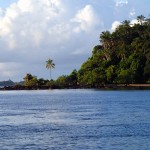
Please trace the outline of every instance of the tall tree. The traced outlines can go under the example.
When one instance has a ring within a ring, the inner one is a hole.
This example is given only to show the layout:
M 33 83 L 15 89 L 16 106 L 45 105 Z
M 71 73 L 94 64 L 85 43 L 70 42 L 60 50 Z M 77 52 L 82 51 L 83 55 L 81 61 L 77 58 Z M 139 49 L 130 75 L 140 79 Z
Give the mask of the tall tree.
M 53 60 L 49 59 L 46 61 L 46 68 L 50 70 L 50 78 L 52 81 L 51 69 L 55 68 L 55 63 L 54 65 Z
M 109 31 L 105 31 L 101 33 L 100 36 L 100 41 L 102 44 L 104 48 L 105 49 L 109 49 L 110 48 L 111 40 L 111 33 Z

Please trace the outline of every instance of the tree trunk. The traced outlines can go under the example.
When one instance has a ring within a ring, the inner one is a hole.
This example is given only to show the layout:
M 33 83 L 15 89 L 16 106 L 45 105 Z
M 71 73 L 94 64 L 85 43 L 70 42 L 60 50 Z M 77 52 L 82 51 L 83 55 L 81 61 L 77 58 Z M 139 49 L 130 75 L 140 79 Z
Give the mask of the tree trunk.
M 50 70 L 50 80 L 52 80 L 51 71 L 51 67 Z

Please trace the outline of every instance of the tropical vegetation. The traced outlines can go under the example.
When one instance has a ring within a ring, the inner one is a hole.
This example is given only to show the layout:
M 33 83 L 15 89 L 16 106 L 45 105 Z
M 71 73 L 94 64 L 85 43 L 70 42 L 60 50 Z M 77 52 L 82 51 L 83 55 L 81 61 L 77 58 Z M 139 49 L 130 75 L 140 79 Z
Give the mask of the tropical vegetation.
M 145 17 L 142 15 L 137 17 L 138 23 L 136 24 L 131 24 L 129 20 L 123 21 L 121 25 L 118 26 L 114 32 L 106 31 L 102 32 L 99 39 L 101 44 L 95 46 L 92 52 L 92 56 L 88 58 L 88 60 L 83 63 L 78 71 L 74 70 L 68 75 L 63 75 L 59 77 L 55 80 L 52 80 L 51 73 L 51 69 L 56 66 L 50 58 L 46 63 L 46 68 L 50 70 L 50 80 L 38 79 L 34 76 L 27 74 L 24 79 L 26 87 L 27 86 L 40 85 L 58 88 L 86 87 L 93 87 L 98 88 L 104 85 L 113 84 L 126 84 L 136 83 L 140 84 L 145 83 L 150 83 L 150 19 Z
M 46 68 L 50 70 L 50 78 L 52 81 L 51 69 L 55 68 L 55 63 L 54 65 L 53 60 L 49 59 L 46 61 Z
M 105 31 L 100 34 L 100 40 L 101 44 L 94 47 L 92 52 L 92 56 L 85 62 L 82 65 L 78 72 L 78 80 L 79 84 L 84 86 L 89 85 L 93 87 L 98 87 L 104 84 L 118 84 L 141 83 L 150 83 L 150 19 L 146 19 L 143 15 L 137 17 L 138 23 L 136 24 L 130 24 L 130 21 L 128 20 L 123 21 L 121 25 L 119 25 L 115 31 L 111 33 L 110 31 Z

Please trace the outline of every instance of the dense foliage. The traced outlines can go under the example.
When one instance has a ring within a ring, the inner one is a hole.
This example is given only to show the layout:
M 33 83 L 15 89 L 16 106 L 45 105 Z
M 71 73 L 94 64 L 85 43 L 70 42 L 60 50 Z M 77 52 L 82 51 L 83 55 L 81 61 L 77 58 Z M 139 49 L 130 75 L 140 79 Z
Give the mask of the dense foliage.
M 80 85 L 85 86 L 89 85 L 92 87 L 98 87 L 104 84 L 113 84 L 144 83 L 150 83 L 150 19 L 145 19 L 143 15 L 137 17 L 138 23 L 131 26 L 130 21 L 126 20 L 113 32 L 105 31 L 100 34 L 100 39 L 101 45 L 95 46 L 93 50 L 92 55 L 81 67 L 78 72 L 78 81 Z
M 74 70 L 69 74 L 71 75 L 63 75 L 57 78 L 59 79 L 55 80 L 44 80 L 43 78 L 37 79 L 37 77 L 30 74 L 26 74 L 26 76 L 24 78 L 24 86 L 29 87 L 34 87 L 45 88 L 43 87 L 48 88 L 66 88 L 77 87 L 77 72 L 78 71 Z

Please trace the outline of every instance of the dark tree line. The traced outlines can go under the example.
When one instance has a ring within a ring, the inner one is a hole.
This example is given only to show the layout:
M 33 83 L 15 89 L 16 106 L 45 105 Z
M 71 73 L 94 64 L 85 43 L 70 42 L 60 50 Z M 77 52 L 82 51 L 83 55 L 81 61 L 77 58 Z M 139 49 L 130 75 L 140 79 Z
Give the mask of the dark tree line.
M 69 74 L 71 75 L 63 75 L 57 78 L 57 80 L 46 80 L 42 78 L 38 79 L 37 78 L 37 77 L 30 74 L 26 74 L 26 76 L 24 78 L 24 86 L 28 87 L 32 87 L 45 88 L 43 87 L 48 88 L 70 88 L 75 87 L 76 89 L 78 80 L 77 77 L 77 72 L 78 71 L 74 70 Z

